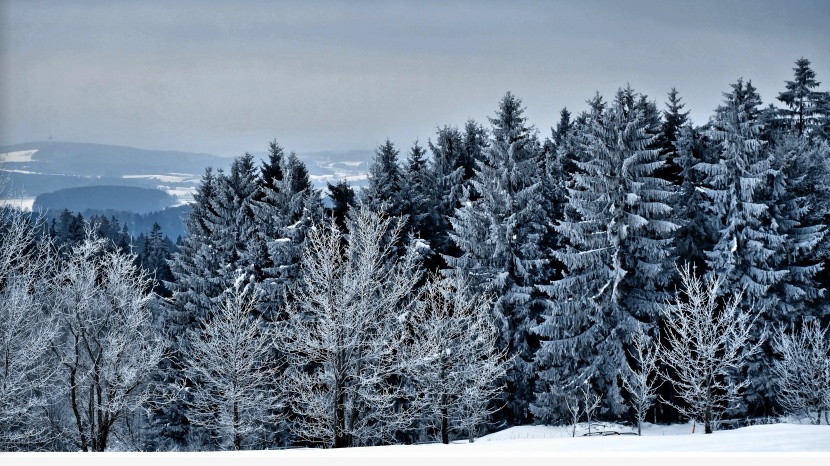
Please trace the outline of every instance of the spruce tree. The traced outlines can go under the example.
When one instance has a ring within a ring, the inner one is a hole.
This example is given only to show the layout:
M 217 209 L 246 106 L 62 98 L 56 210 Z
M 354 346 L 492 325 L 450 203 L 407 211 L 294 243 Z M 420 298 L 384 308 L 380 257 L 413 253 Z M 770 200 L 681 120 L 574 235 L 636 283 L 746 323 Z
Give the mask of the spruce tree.
M 363 194 L 366 201 L 371 208 L 388 216 L 400 216 L 405 214 L 405 208 L 401 193 L 403 185 L 403 174 L 398 162 L 399 152 L 388 138 L 384 143 L 376 149 L 375 156 L 369 168 L 369 186 Z
M 764 322 L 774 322 L 779 304 L 773 290 L 787 279 L 788 272 L 778 256 L 787 241 L 786 233 L 780 229 L 771 207 L 770 190 L 765 189 L 770 177 L 780 175 L 773 166 L 767 142 L 762 140 L 762 125 L 758 118 L 761 100 L 752 84 L 739 79 L 730 92 L 724 94 L 725 99 L 710 122 L 706 134 L 713 142 L 718 159 L 716 163 L 701 162 L 696 167 L 706 175 L 703 189 L 708 199 L 708 209 L 717 231 L 716 243 L 706 254 L 708 275 L 722 277 L 724 281 L 721 291 L 723 296 L 744 295 L 740 305 L 742 309 L 761 313 L 750 341 L 756 342 L 763 338 Z M 765 372 L 762 353 L 751 360 L 747 369 L 750 385 L 746 392 L 748 402 L 756 407 L 765 403 L 764 396 L 770 392 L 770 379 Z
M 619 414 L 625 409 L 619 385 L 619 371 L 626 366 L 626 352 L 633 334 L 641 327 L 648 329 L 655 325 L 661 303 L 665 302 L 674 267 L 674 255 L 670 235 L 678 227 L 671 220 L 671 199 L 674 194 L 670 183 L 654 175 L 663 164 L 654 145 L 659 129 L 655 107 L 628 88 L 620 91 L 612 105 L 606 106 L 598 96 L 592 100 L 592 110 L 576 120 L 573 146 L 579 171 L 574 176 L 574 186 L 568 189 L 565 217 L 555 228 L 569 244 L 553 254 L 566 268 L 564 277 L 539 287 L 549 294 L 552 300 L 542 323 L 533 330 L 544 339 L 536 356 L 540 380 L 533 412 L 541 420 L 554 421 L 565 407 L 562 402 L 590 380 L 591 390 L 601 393 L 610 413 Z
M 534 336 L 528 331 L 536 325 L 543 299 L 535 288 L 546 267 L 545 253 L 539 247 L 549 221 L 542 191 L 540 159 L 541 149 L 534 127 L 528 125 L 520 99 L 508 92 L 501 101 L 495 118 L 490 118 L 492 139 L 483 153 L 483 159 L 471 180 L 472 189 L 465 189 L 465 198 L 462 205 L 451 219 L 453 229 L 450 235 L 461 252 L 459 257 L 445 256 L 454 273 L 470 281 L 474 290 L 493 292 L 496 296 L 493 312 L 500 331 L 500 346 L 516 357 L 515 363 L 508 373 L 505 410 L 499 413 L 509 425 L 526 423 L 531 419 L 528 405 L 531 400 L 534 375 L 533 362 L 535 347 Z
M 786 81 L 786 91 L 779 93 L 777 99 L 787 105 L 789 109 L 785 113 L 792 121 L 799 135 L 803 135 L 806 130 L 817 123 L 817 118 L 822 107 L 822 101 L 826 98 L 826 94 L 813 90 L 821 84 L 815 80 L 816 74 L 810 67 L 810 61 L 802 57 L 795 62 L 794 75 L 794 81 Z

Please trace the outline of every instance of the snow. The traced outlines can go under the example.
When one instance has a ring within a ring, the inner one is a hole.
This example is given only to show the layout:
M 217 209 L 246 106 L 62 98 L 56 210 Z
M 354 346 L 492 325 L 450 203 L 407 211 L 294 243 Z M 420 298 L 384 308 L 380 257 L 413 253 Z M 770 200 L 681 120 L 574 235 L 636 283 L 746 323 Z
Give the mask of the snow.
M 34 197 L 26 197 L 24 198 L 16 198 L 0 199 L 0 207 L 5 206 L 10 206 L 20 208 L 21 210 L 30 212 L 33 210 L 33 206 L 35 199 Z
M 700 425 L 692 435 L 692 423 L 667 426 L 643 424 L 643 436 L 630 435 L 580 436 L 588 430 L 585 423 L 578 425 L 575 438 L 567 427 L 541 426 L 527 426 L 515 427 L 480 438 L 471 444 L 465 440 L 449 444 L 402 445 L 344 449 L 297 449 L 262 451 L 182 453 L 24 453 L 0 454 L 3 465 L 39 464 L 38 458 L 63 465 L 136 464 L 151 461 L 155 464 L 198 464 L 202 466 L 243 462 L 247 466 L 283 464 L 339 464 L 345 460 L 346 464 L 388 464 L 391 459 L 406 459 L 408 464 L 419 464 L 419 460 L 426 460 L 429 466 L 436 464 L 458 464 L 459 460 L 474 459 L 476 463 L 510 465 L 509 458 L 581 458 L 575 463 L 609 465 L 638 464 L 666 464 L 665 458 L 696 458 L 695 463 L 709 465 L 714 458 L 717 463 L 743 464 L 737 458 L 751 457 L 781 463 L 782 458 L 794 458 L 798 465 L 830 464 L 830 426 L 783 424 L 759 425 L 704 434 Z M 594 423 L 593 429 L 601 431 L 633 432 L 632 427 Z M 536 464 L 565 464 L 557 461 Z
M 31 162 L 33 155 L 39 150 L 35 149 L 36 150 L 30 150 L 0 153 L 0 163 L 7 162 L 16 163 Z
M 199 176 L 192 174 L 170 173 L 165 175 L 125 175 L 121 178 L 128 179 L 156 179 L 166 183 L 199 182 Z
M 42 173 L 25 170 L 13 169 L 0 169 L 0 171 L 5 172 L 11 173 L 28 174 L 33 174 L 37 175 Z

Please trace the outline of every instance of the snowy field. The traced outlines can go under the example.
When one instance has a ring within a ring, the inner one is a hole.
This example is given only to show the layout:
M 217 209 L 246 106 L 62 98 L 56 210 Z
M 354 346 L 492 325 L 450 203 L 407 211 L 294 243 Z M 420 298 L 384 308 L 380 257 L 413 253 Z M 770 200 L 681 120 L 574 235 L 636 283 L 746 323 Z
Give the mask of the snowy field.
M 0 199 L 0 207 L 5 206 L 9 206 L 22 209 L 20 210 L 31 212 L 33 208 L 35 197 L 27 197 L 25 198 L 18 198 Z
M 12 152 L 0 153 L 0 163 L 6 162 L 15 163 L 22 163 L 31 162 L 33 156 L 38 150 L 27 150 L 25 151 L 18 151 Z
M 480 438 L 475 443 L 459 442 L 448 445 L 434 444 L 407 446 L 391 446 L 335 450 L 303 449 L 268 451 L 185 453 L 52 453 L 0 454 L 0 465 L 43 464 L 80 465 L 109 464 L 197 465 L 201 466 L 227 464 L 250 466 L 295 464 L 304 465 L 328 464 L 385 465 L 410 464 L 429 466 L 440 464 L 468 464 L 527 465 L 527 460 L 540 459 L 539 465 L 601 464 L 607 466 L 657 464 L 684 464 L 708 466 L 712 464 L 771 464 L 788 466 L 803 465 L 830 465 L 830 425 L 819 426 L 792 424 L 758 425 L 704 435 L 699 424 L 692 435 L 692 424 L 667 426 L 644 426 L 642 437 L 627 435 L 581 436 L 587 429 L 580 426 L 573 438 L 570 430 L 563 427 L 537 426 L 516 427 Z M 614 425 L 600 425 L 600 431 L 633 432 L 630 428 Z

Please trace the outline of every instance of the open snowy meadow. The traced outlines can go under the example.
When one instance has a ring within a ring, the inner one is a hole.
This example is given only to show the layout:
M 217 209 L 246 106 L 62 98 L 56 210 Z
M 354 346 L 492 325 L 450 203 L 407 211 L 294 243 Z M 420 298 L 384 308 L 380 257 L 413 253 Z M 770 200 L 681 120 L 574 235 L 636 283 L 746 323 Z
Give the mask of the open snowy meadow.
M 659 425 L 643 424 L 643 436 L 635 436 L 631 427 L 614 424 L 596 423 L 591 431 L 605 434 L 587 436 L 587 424 L 579 424 L 573 437 L 572 427 L 536 426 L 514 427 L 479 438 L 473 443 L 458 441 L 445 445 L 439 443 L 339 449 L 296 449 L 261 451 L 177 453 L 22 453 L 0 454 L 0 465 L 59 463 L 63 466 L 105 464 L 197 464 L 201 466 L 225 464 L 243 464 L 247 466 L 284 464 L 394 464 L 400 462 L 407 464 L 503 464 L 511 459 L 522 461 L 541 459 L 548 465 L 576 461 L 581 464 L 664 464 L 682 459 L 693 464 L 746 464 L 750 458 L 753 464 L 779 464 L 789 460 L 794 465 L 830 465 L 830 425 L 785 424 L 756 425 L 705 435 L 698 425 L 692 435 L 693 424 Z

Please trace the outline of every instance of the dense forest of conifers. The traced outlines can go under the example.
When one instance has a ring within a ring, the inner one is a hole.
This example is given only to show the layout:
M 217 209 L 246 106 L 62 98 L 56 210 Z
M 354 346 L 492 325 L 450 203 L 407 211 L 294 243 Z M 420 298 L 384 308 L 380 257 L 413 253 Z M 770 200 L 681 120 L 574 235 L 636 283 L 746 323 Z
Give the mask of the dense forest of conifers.
M 179 450 L 275 448 L 302 445 L 333 447 L 471 439 L 486 431 L 530 423 L 569 424 L 591 418 L 630 422 L 679 422 L 691 418 L 714 430 L 722 418 L 798 415 L 819 423 L 830 407 L 830 344 L 827 337 L 830 188 L 830 94 L 821 91 L 809 61 L 801 58 L 773 104 L 765 105 L 749 79 L 724 86 L 723 101 L 705 125 L 692 127 L 679 92 L 672 88 L 664 107 L 628 86 L 607 99 L 597 93 L 576 116 L 565 109 L 548 136 L 525 119 L 522 101 L 508 91 L 486 126 L 475 121 L 440 127 L 424 147 L 417 141 L 403 153 L 391 140 L 377 148 L 366 189 L 354 191 L 346 181 L 315 191 L 303 164 L 274 140 L 261 167 L 248 155 L 237 158 L 228 172 L 206 170 L 187 221 L 187 233 L 175 248 L 157 227 L 132 250 L 116 219 L 98 218 L 86 225 L 68 212 L 50 229 L 13 210 L 4 210 L 0 246 L 0 393 L 0 448 L 15 450 Z

